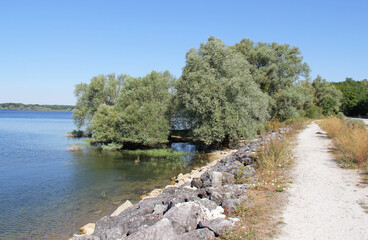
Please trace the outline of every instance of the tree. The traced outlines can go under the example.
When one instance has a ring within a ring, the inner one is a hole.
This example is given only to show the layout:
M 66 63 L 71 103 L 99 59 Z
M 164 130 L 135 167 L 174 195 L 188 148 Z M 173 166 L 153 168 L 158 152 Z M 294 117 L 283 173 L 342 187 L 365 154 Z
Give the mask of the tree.
M 172 115 L 171 108 L 173 95 L 170 91 L 174 80 L 174 78 L 168 71 L 161 73 L 154 71 L 144 77 L 126 79 L 116 109 L 118 113 L 117 122 L 117 127 L 116 131 L 119 132 L 118 142 L 126 142 L 135 143 L 148 146 L 153 146 L 157 144 L 167 142 L 170 130 L 170 120 Z
M 322 79 L 322 77 L 318 75 L 316 79 L 314 80 L 313 81 L 312 86 L 314 87 L 315 91 L 315 105 L 321 108 L 324 115 L 326 116 L 338 113 L 340 105 L 341 105 L 340 101 L 342 97 L 342 93 L 331 84 L 324 79 Z
M 119 137 L 119 132 L 115 131 L 117 130 L 117 114 L 116 107 L 114 106 L 110 106 L 103 104 L 98 107 L 98 108 L 93 117 L 90 128 L 92 131 L 93 137 L 96 142 L 98 142 L 109 143 L 118 141 Z
M 279 120 L 284 121 L 290 119 L 294 119 L 305 115 L 305 110 L 311 107 L 313 103 L 313 94 L 312 90 L 309 86 L 309 83 L 306 81 L 302 81 L 292 86 L 282 89 L 274 95 L 275 102 L 275 106 L 277 106 L 276 116 L 277 116 Z
M 336 82 L 332 84 L 343 93 L 341 109 L 346 116 L 368 116 L 368 81 L 365 79 L 361 81 L 356 81 L 351 78 L 346 78 L 345 82 Z
M 232 48 L 239 52 L 247 60 L 250 65 L 250 71 L 255 80 L 263 91 L 268 93 L 271 96 L 278 93 L 282 89 L 290 88 L 297 80 L 308 79 L 310 70 L 309 66 L 305 63 L 303 63 L 303 58 L 298 47 L 292 47 L 288 44 L 268 43 L 259 42 L 256 44 L 249 39 L 242 39 L 240 43 L 236 43 Z
M 124 81 L 130 77 L 126 75 L 121 75 L 117 76 L 114 74 L 109 74 L 107 75 L 99 75 L 92 78 L 89 84 L 85 83 L 81 83 L 76 86 L 74 94 L 77 98 L 77 102 L 74 110 L 73 111 L 73 116 L 74 122 L 78 129 L 79 129 L 85 126 L 89 129 L 91 123 L 94 115 L 100 105 L 104 104 L 108 106 L 112 106 L 116 104 L 120 96 L 121 91 Z
M 190 122 L 192 134 L 195 139 L 204 139 L 207 144 L 218 143 L 228 144 L 229 140 L 236 140 L 240 138 L 254 136 L 258 124 L 262 123 L 269 117 L 268 112 L 268 96 L 261 91 L 257 85 L 253 81 L 248 69 L 249 65 L 245 59 L 238 53 L 228 47 L 219 39 L 210 36 L 207 43 L 202 43 L 199 49 L 190 49 L 186 55 L 186 64 L 183 70 L 183 74 L 178 80 L 176 86 L 176 96 L 180 107 L 184 110 L 186 119 Z

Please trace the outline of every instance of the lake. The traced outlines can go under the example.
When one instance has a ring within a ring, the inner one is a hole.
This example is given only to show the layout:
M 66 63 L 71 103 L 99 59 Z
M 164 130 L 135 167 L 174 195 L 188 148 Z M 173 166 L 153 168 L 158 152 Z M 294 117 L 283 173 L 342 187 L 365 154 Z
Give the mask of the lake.
M 196 166 L 204 165 L 205 161 L 198 157 L 194 156 L 195 146 L 183 143 L 173 144 L 172 148 L 179 151 L 184 151 L 188 154 L 177 160 L 172 160 L 152 158 L 132 158 L 121 153 L 101 151 L 94 147 L 83 144 L 83 139 L 75 139 L 66 137 L 67 133 L 75 128 L 70 112 L 14 111 L 0 111 L 0 239 L 66 239 L 79 231 L 79 228 L 90 222 L 95 222 L 103 216 L 110 214 L 122 203 L 126 200 L 138 202 L 140 196 L 149 192 L 155 188 L 161 188 L 170 183 L 170 178 L 182 172 L 188 172 Z M 66 151 L 74 144 L 79 144 L 83 147 L 83 151 L 74 152 Z

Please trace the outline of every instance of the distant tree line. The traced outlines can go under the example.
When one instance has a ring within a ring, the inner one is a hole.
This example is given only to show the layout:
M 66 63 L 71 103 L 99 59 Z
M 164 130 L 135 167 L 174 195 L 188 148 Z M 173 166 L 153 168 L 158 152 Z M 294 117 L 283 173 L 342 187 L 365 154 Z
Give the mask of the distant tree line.
M 43 111 L 72 111 L 74 108 L 74 106 L 70 105 L 46 105 L 32 104 L 12 103 L 0 103 L 0 110 L 16 110 Z
M 368 83 L 367 79 L 360 81 L 356 81 L 351 78 L 346 78 L 345 82 L 334 82 L 333 84 L 336 88 L 342 92 L 343 96 L 341 110 L 346 116 L 368 116 Z
M 135 144 L 145 146 L 156 146 L 167 141 L 171 129 L 178 125 L 178 118 L 181 126 L 185 126 L 194 140 L 200 140 L 208 144 L 227 145 L 232 141 L 255 137 L 256 133 L 263 128 L 265 123 L 273 118 L 285 121 L 304 116 L 315 118 L 338 113 L 341 103 L 342 93 L 320 76 L 313 80 L 309 76 L 310 68 L 303 60 L 301 53 L 297 47 L 291 47 L 287 44 L 254 42 L 249 39 L 244 39 L 232 46 L 227 46 L 219 39 L 210 37 L 206 43 L 202 43 L 198 49 L 190 49 L 186 55 L 186 63 L 183 69 L 182 76 L 176 79 L 168 72 L 152 72 L 143 77 L 136 78 L 126 75 L 100 75 L 92 78 L 89 84 L 83 83 L 77 85 L 75 91 L 77 101 L 73 116 L 78 129 L 84 127 L 92 133 L 95 141 L 103 143 Z

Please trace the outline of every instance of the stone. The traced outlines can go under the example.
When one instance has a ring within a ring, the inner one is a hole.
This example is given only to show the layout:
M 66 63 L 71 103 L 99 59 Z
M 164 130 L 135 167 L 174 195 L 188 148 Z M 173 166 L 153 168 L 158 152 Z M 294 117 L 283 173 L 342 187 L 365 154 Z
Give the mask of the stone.
M 198 216 L 201 215 L 201 210 L 198 203 L 192 202 L 188 202 L 184 203 L 179 203 L 175 205 L 175 206 L 168 210 L 164 217 L 170 220 L 174 227 L 176 233 L 181 234 L 185 232 L 192 231 L 196 229 L 198 223 L 197 220 Z
M 119 206 L 110 216 L 114 217 L 115 216 L 119 215 L 120 214 L 124 211 L 134 205 L 128 200 L 126 200 L 126 202 Z
M 242 203 L 244 202 L 244 200 L 240 198 L 238 199 L 227 199 L 223 200 L 222 205 L 223 208 L 225 213 L 227 214 L 231 214 L 235 212 L 236 208 Z
M 200 188 L 202 187 L 202 182 L 200 178 L 193 178 L 191 182 L 191 186 L 193 187 Z
M 235 184 L 236 181 L 234 175 L 230 173 L 224 172 L 222 174 L 222 185 L 231 184 Z
M 157 222 L 157 223 L 142 230 L 134 233 L 125 238 L 125 239 L 130 240 L 143 240 L 141 239 L 150 240 L 157 240 L 161 239 L 170 240 L 178 240 L 178 238 L 171 223 L 169 219 L 165 218 L 164 218 Z
M 101 240 L 100 238 L 96 236 L 84 235 L 77 235 L 75 234 L 72 239 L 73 240 Z
M 223 234 L 227 231 L 230 231 L 233 227 L 233 223 L 229 220 L 221 218 L 217 218 L 217 219 L 202 221 L 199 223 L 199 227 L 203 228 L 207 228 L 214 232 L 216 236 L 219 236 Z
M 178 239 L 183 240 L 210 240 L 215 239 L 215 235 L 214 232 L 213 232 L 207 228 L 202 228 L 204 229 L 198 229 L 194 231 L 188 232 L 178 236 Z
M 84 226 L 80 228 L 80 233 L 83 234 L 88 235 L 92 235 L 95 229 L 95 223 L 89 223 Z
M 164 212 L 166 212 L 168 207 L 167 205 L 159 204 L 158 206 L 157 204 L 154 208 L 154 212 L 152 213 L 157 214 L 162 214 L 163 216 Z
M 212 182 L 212 186 L 222 186 L 222 178 L 223 180 L 222 173 L 220 172 L 215 172 L 217 171 L 213 172 L 212 171 L 211 178 Z

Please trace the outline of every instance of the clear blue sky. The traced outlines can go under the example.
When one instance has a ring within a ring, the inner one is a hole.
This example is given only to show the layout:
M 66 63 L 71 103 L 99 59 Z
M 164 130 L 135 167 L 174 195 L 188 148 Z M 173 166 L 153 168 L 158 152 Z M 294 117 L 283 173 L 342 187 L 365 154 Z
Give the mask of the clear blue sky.
M 185 53 L 191 48 L 197 48 L 212 35 L 223 40 L 226 44 L 231 45 L 246 37 L 256 41 L 286 43 L 300 48 L 305 60 L 312 68 L 312 78 L 318 74 L 330 81 L 343 81 L 347 76 L 360 81 L 368 76 L 368 1 L 297 1 L 293 0 L 247 1 L 197 1 L 158 1 L 91 1 L 66 1 L 36 0 L 30 1 L 5 0 L 0 2 L 0 102 L 16 102 L 46 104 L 75 104 L 73 93 L 75 84 L 88 81 L 95 75 L 109 73 L 125 73 L 134 76 L 142 76 L 153 70 L 161 71 L 168 70 L 178 78 L 185 63 Z

